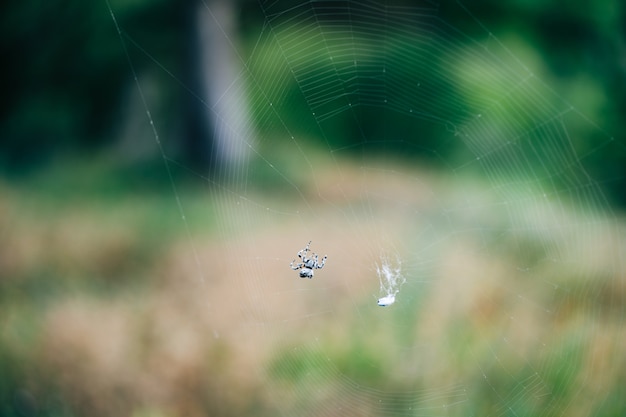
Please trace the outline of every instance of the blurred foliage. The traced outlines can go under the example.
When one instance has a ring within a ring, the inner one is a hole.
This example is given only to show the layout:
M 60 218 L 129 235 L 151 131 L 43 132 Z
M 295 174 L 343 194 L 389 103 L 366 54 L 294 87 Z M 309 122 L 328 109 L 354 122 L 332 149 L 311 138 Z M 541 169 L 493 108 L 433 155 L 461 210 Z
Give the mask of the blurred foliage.
M 59 0 L 44 2 L 31 0 L 24 2 L 11 1 L 2 6 L 0 36 L 5 64 L 1 70 L 6 87 L 0 112 L 0 167 L 4 174 L 41 166 L 51 155 L 70 152 L 89 152 L 115 143 L 122 127 L 129 117 L 142 117 L 128 113 L 123 101 L 132 87 L 132 74 L 122 42 L 126 45 L 133 68 L 140 75 L 146 70 L 160 74 L 156 83 L 162 91 L 154 108 L 164 108 L 155 117 L 160 126 L 172 128 L 190 108 L 184 106 L 181 97 L 190 94 L 177 84 L 191 85 L 187 74 L 192 45 L 189 41 L 190 18 L 197 2 L 186 2 L 184 6 L 164 0 L 82 2 L 77 0 Z M 489 30 L 505 42 L 515 46 L 515 53 L 541 73 L 542 78 L 561 96 L 572 103 L 601 128 L 576 131 L 575 150 L 594 179 L 609 189 L 616 200 L 626 203 L 623 190 L 626 185 L 625 143 L 621 118 L 626 112 L 626 33 L 626 7 L 619 0 L 605 0 L 581 4 L 559 1 L 543 2 L 527 0 L 503 3 L 491 0 L 482 0 L 465 6 L 443 1 L 435 12 L 469 37 L 459 36 L 457 42 L 483 42 Z M 438 112 L 459 86 L 446 81 L 451 69 L 435 58 L 410 72 L 399 71 L 398 84 L 415 82 L 415 76 L 430 80 L 431 91 L 426 93 L 433 113 L 410 114 L 390 108 L 381 111 L 375 106 L 360 106 L 355 112 L 358 125 L 349 117 L 331 118 L 319 125 L 313 120 L 297 81 L 291 80 L 291 87 L 273 91 L 271 74 L 284 73 L 288 69 L 275 67 L 281 62 L 280 51 L 272 41 L 257 44 L 265 14 L 300 4 L 296 1 L 284 1 L 265 10 L 266 4 L 245 0 L 237 4 L 245 49 L 265 56 L 249 60 L 253 73 L 266 77 L 256 79 L 265 94 L 281 94 L 279 111 L 282 118 L 302 136 L 319 139 L 319 128 L 335 134 L 325 139 L 331 149 L 349 152 L 393 152 L 405 155 L 419 155 L 436 163 L 459 152 L 462 144 L 449 138 L 450 126 L 438 124 L 449 116 Z M 338 17 L 333 14 L 334 2 L 312 2 L 321 24 L 332 27 Z M 402 47 L 392 47 L 385 50 L 385 63 L 403 65 Z M 254 108 L 259 128 L 268 129 L 273 125 L 265 119 L 263 103 Z M 477 67 L 487 83 L 499 68 Z M 123 32 L 119 38 L 108 9 L 109 3 Z M 325 64 L 320 58 L 317 62 L 318 77 L 324 76 Z M 399 138 L 408 131 L 421 133 L 410 139 Z M 363 132 L 367 132 L 367 146 L 354 147 L 355 142 L 363 144 Z M 405 6 L 418 3 L 398 0 L 394 4 Z M 615 143 L 607 145 L 607 138 L 612 136 Z M 474 89 L 474 96 L 481 97 L 481 91 Z M 532 103 L 521 110 L 533 109 Z M 464 117 L 462 107 L 457 117 Z M 184 135 L 184 129 L 173 134 Z
M 602 222 L 600 216 L 576 213 L 561 201 L 532 201 L 523 194 L 511 196 L 520 210 L 507 211 L 493 202 L 495 190 L 466 177 L 456 182 L 420 178 L 446 208 L 465 207 L 444 213 L 430 201 L 418 202 L 419 222 L 413 209 L 390 217 L 388 205 L 372 204 L 369 216 L 350 215 L 358 230 L 365 230 L 369 221 L 387 216 L 389 229 L 404 229 L 409 239 L 401 244 L 429 268 L 428 279 L 407 282 L 395 307 L 380 310 L 368 289 L 360 297 L 324 283 L 321 291 L 299 291 L 304 297 L 286 291 L 284 277 L 293 278 L 287 266 L 291 258 L 272 259 L 250 273 L 249 261 L 264 259 L 295 236 L 284 212 L 252 227 L 234 218 L 245 231 L 244 240 L 222 232 L 224 216 L 234 205 L 230 194 L 207 193 L 205 188 L 180 189 L 177 196 L 127 181 L 133 173 L 109 169 L 111 160 L 62 162 L 17 184 L 0 182 L 0 234 L 8 243 L 0 253 L 0 416 L 146 415 L 179 416 L 314 415 L 324 408 L 354 407 L 359 416 L 408 415 L 447 408 L 444 415 L 496 414 L 506 406 L 517 415 L 562 415 L 562 410 L 587 407 L 580 415 L 607 416 L 623 414 L 624 351 L 623 326 L 624 286 L 616 275 L 615 254 L 598 242 L 612 242 L 619 248 L 625 234 L 609 228 L 581 232 L 579 225 Z M 365 279 L 378 288 L 369 251 L 355 251 L 343 266 L 324 270 L 323 278 L 347 287 L 366 289 Z M 255 196 L 255 221 L 273 204 L 295 211 L 294 200 L 284 195 L 261 193 Z M 347 207 L 307 221 L 306 228 L 331 230 L 345 227 Z M 359 189 L 360 166 L 341 159 L 346 189 Z M 368 192 L 377 195 L 388 187 L 388 173 L 368 173 Z M 249 325 L 247 308 L 265 310 L 263 325 L 268 331 L 258 332 Z M 340 248 L 355 244 L 353 232 L 328 239 Z M 270 297 L 256 304 L 245 289 L 262 281 L 265 287 L 251 292 Z M 426 225 L 444 238 L 434 246 L 429 235 L 417 232 Z M 405 196 L 415 191 L 415 181 L 408 181 L 393 192 Z M 330 163 L 327 153 L 311 154 L 317 168 Z M 577 246 L 588 251 L 589 262 L 581 261 L 589 272 L 581 272 Z M 291 164 L 286 176 L 296 179 L 300 167 Z M 308 198 L 318 212 L 325 202 Z M 416 171 L 394 166 L 413 179 Z M 382 413 L 377 398 L 388 393 Z M 595 390 L 592 398 L 579 396 L 581 391 Z M 560 216 L 556 225 L 544 211 Z M 453 224 L 454 234 L 446 234 L 446 224 Z M 185 211 L 184 223 L 179 214 L 179 201 Z M 550 250 L 560 252 L 554 262 Z M 544 233 L 550 227 L 562 232 Z M 206 283 L 197 278 L 205 272 Z
M 204 248 L 204 235 L 216 231 L 215 205 L 221 202 L 201 189 L 179 189 L 175 197 L 160 186 L 171 180 L 157 153 L 149 165 L 120 165 L 119 133 L 132 115 L 124 103 L 135 88 L 122 41 L 126 44 L 136 73 L 155 72 L 161 111 L 154 119 L 161 126 L 174 127 L 184 109 L 178 80 L 185 84 L 191 4 L 162 0 L 109 0 L 123 33 L 119 37 L 105 1 L 56 0 L 19 2 L 12 0 L 0 6 L 1 72 L 5 87 L 0 113 L 0 175 L 22 174 L 19 181 L 0 184 L 0 238 L 7 244 L 0 253 L 0 416 L 49 415 L 121 415 L 130 410 L 139 415 L 274 415 L 277 407 L 250 375 L 265 365 L 271 381 L 286 384 L 283 400 L 292 398 L 294 385 L 301 384 L 296 400 L 314 407 L 316 398 L 306 389 L 304 375 L 328 385 L 324 364 L 331 360 L 338 373 L 389 390 L 429 388 L 385 379 L 388 342 L 397 340 L 388 328 L 349 337 L 352 342 L 339 347 L 332 337 L 320 341 L 319 351 L 293 351 L 288 334 L 277 338 L 290 347 L 267 354 L 259 342 L 246 356 L 206 330 L 219 327 L 201 320 L 223 320 L 223 328 L 233 327 L 227 307 L 240 307 L 229 287 L 217 288 L 215 299 L 229 305 L 217 315 L 207 315 L 205 294 L 186 279 L 199 269 L 191 253 L 198 250 L 218 276 L 230 276 L 219 269 L 225 253 L 217 253 L 224 241 L 217 241 Z M 588 1 L 583 5 L 562 1 L 516 0 L 511 2 L 471 1 L 471 13 L 531 67 L 544 70 L 540 75 L 551 87 L 598 123 L 598 129 L 572 116 L 566 120 L 578 133 L 572 139 L 579 163 L 617 199 L 625 202 L 626 172 L 622 118 L 626 111 L 624 3 L 617 0 Z M 578 271 L 563 271 L 550 262 L 544 275 L 563 283 L 548 304 L 555 306 L 563 349 L 550 352 L 536 344 L 523 357 L 541 372 L 550 395 L 535 401 L 518 382 L 534 381 L 529 368 L 522 368 L 518 378 L 503 377 L 502 369 L 487 368 L 481 376 L 475 362 L 492 363 L 498 342 L 486 336 L 502 334 L 498 320 L 509 312 L 516 301 L 497 291 L 515 290 L 524 277 L 512 275 L 487 290 L 504 300 L 484 322 L 474 323 L 484 310 L 435 322 L 447 332 L 436 347 L 451 358 L 449 375 L 475 370 L 464 375 L 470 378 L 488 378 L 500 391 L 473 392 L 466 409 L 488 415 L 502 398 L 533 416 L 545 406 L 565 408 L 581 402 L 579 383 L 590 376 L 603 375 L 590 413 L 609 416 L 624 413 L 622 349 L 606 354 L 607 369 L 583 369 L 592 346 L 603 347 L 602 335 L 619 335 L 623 325 L 623 293 L 600 268 L 589 275 L 606 282 L 603 294 Z M 302 87 L 292 80 L 273 90 L 271 75 L 289 74 L 273 41 L 257 44 L 264 17 L 257 0 L 239 1 L 244 50 L 265 57 L 249 60 L 250 70 L 259 75 L 257 87 L 269 94 L 281 118 L 298 134 L 298 144 L 323 172 L 328 147 L 345 157 L 386 152 L 435 164 L 454 160 L 461 144 L 450 139 L 450 129 L 428 118 L 363 106 L 356 110 L 361 128 L 347 118 L 326 119 L 322 129 L 334 135 L 320 139 L 318 126 L 302 96 Z M 304 191 L 308 174 L 299 167 L 281 127 L 262 100 L 253 110 L 265 147 L 283 146 L 272 154 L 285 174 L 263 160 L 252 160 L 249 168 L 256 181 L 283 186 L 284 175 Z M 568 248 L 572 241 L 544 242 L 540 236 L 513 236 L 547 230 L 530 206 L 527 225 L 519 219 L 509 243 L 499 236 L 481 236 L 481 243 L 493 238 L 490 264 L 515 254 L 514 264 L 538 267 L 547 247 Z M 468 34 L 468 47 L 486 38 L 486 31 L 453 2 L 442 2 L 439 12 L 451 25 Z M 451 72 L 435 59 L 420 74 L 438 83 L 428 98 L 433 108 L 441 107 L 459 85 L 438 78 Z M 477 66 L 471 99 L 496 92 L 498 68 Z M 398 330 L 430 318 L 405 315 L 398 309 Z M 189 174 L 185 160 L 170 165 L 175 183 Z M 560 173 L 564 183 L 575 178 L 582 193 L 584 171 Z M 602 265 L 608 265 L 606 248 L 594 244 L 598 252 L 588 255 Z M 565 223 L 569 232 L 590 221 L 578 216 Z M 414 141 L 393 138 L 398 132 L 421 131 Z M 389 63 L 402 60 L 402 49 L 388 50 Z M 293 230 L 276 227 L 273 234 L 289 240 Z M 535 166 L 532 172 L 549 177 L 556 169 Z M 497 224 L 497 213 L 485 211 L 485 225 Z M 94 150 L 112 150 L 106 159 L 93 159 Z M 457 230 L 473 230 L 477 219 L 472 217 Z M 532 102 L 521 100 L 516 104 L 532 114 Z M 343 335 L 352 323 L 335 320 Z M 281 198 L 265 189 L 259 200 Z M 345 400 L 332 390 L 325 394 L 337 403 Z M 321 11 L 333 1 L 309 2 Z M 478 353 L 470 360 L 460 345 Z M 413 78 L 405 73 L 398 83 L 409 83 Z M 594 300 L 596 317 L 586 317 Z M 320 140 L 326 140 L 327 149 L 315 149 Z M 185 208 L 185 224 L 181 223 L 180 205 Z M 478 297 L 477 308 L 490 308 Z M 195 174 L 202 187 L 210 182 Z M 233 251 L 248 253 L 247 244 Z M 575 319 L 597 319 L 581 325 Z M 312 222 L 310 228 L 331 227 Z M 475 260 L 486 253 L 473 250 Z M 533 201 L 519 196 L 511 201 Z M 597 195 L 584 201 L 600 202 Z M 509 227 L 498 223 L 493 230 Z
M 90 151 L 115 141 L 119 123 L 125 116 L 120 109 L 122 99 L 131 79 L 131 72 L 105 1 L 91 2 L 68 0 L 3 2 L 0 15 L 0 48 L 5 64 L 1 66 L 0 73 L 5 85 L 0 112 L 0 166 L 3 173 L 38 167 L 51 156 L 65 153 Z M 161 62 L 176 61 L 181 51 L 179 33 L 184 21 L 181 13 L 185 11 L 173 2 L 155 1 L 111 1 L 120 24 L 133 29 L 138 42 L 153 53 Z M 137 63 L 139 72 L 143 67 Z

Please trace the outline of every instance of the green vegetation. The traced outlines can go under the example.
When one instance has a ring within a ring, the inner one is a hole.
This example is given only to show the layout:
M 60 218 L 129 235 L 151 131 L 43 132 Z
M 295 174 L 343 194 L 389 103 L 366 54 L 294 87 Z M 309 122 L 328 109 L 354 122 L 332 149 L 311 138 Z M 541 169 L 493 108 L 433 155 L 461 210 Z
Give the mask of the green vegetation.
M 313 33 L 304 23 L 282 26 L 273 8 L 300 3 L 239 1 L 241 81 L 246 87 L 256 134 L 248 160 L 228 172 L 194 162 L 186 131 L 187 101 L 200 91 L 189 79 L 191 5 L 155 0 L 93 2 L 11 2 L 0 16 L 6 87 L 0 125 L 0 417 L 129 415 L 138 417 L 319 415 L 576 416 L 606 417 L 626 414 L 625 264 L 626 225 L 619 210 L 626 194 L 624 116 L 626 109 L 623 57 L 625 7 L 618 0 L 604 0 L 583 6 L 522 0 L 507 4 L 493 0 L 472 2 L 469 14 L 459 2 L 442 2 L 437 18 L 415 14 L 415 27 L 433 28 L 433 19 L 440 23 L 437 41 L 389 26 L 382 37 L 355 30 L 346 33 L 325 10 L 330 2 L 305 2 L 317 14 Z M 406 281 L 392 307 L 377 307 L 376 250 L 390 246 L 401 252 Z M 294 247 L 323 231 L 325 242 L 314 241 L 330 254 L 328 264 L 313 280 L 299 280 L 288 267 Z M 148 104 L 138 104 L 133 76 L 138 75 Z M 333 100 L 313 103 L 312 86 L 326 91 Z M 108 5 L 123 30 L 118 35 Z
M 323 302 L 333 306 L 333 314 L 306 318 L 307 305 L 268 301 L 249 307 L 270 309 L 265 314 L 303 319 L 291 330 L 289 322 L 273 321 L 271 344 L 236 316 L 247 305 L 240 291 L 261 278 L 239 280 L 234 256 L 245 256 L 247 243 L 219 232 L 219 222 L 229 220 L 220 208 L 230 197 L 176 178 L 176 193 L 131 180 L 140 172 L 105 170 L 111 165 L 64 160 L 62 168 L 26 179 L 19 185 L 4 183 L 0 229 L 11 245 L 3 249 L 0 306 L 2 311 L 0 400 L 3 415 L 19 416 L 32 407 L 41 415 L 109 415 L 116 409 L 140 415 L 172 415 L 212 413 L 219 415 L 272 415 L 277 408 L 309 415 L 324 403 L 339 408 L 347 398 L 366 415 L 380 411 L 408 415 L 455 403 L 450 415 L 494 414 L 506 403 L 516 415 L 558 414 L 559 410 L 588 404 L 583 415 L 608 416 L 624 408 L 620 382 L 624 380 L 623 340 L 615 339 L 621 331 L 623 288 L 606 270 L 605 253 L 596 254 L 597 263 L 581 263 L 589 271 L 552 261 L 548 246 L 576 252 L 575 238 L 555 235 L 547 246 L 541 229 L 519 227 L 524 236 L 501 236 L 502 222 L 496 205 L 490 214 L 481 211 L 481 238 L 448 239 L 428 256 L 441 261 L 440 272 L 425 275 L 432 280 L 406 283 L 396 304 L 386 308 L 375 307 L 368 292 L 354 309 L 344 310 L 346 296 L 327 290 Z M 272 248 L 291 234 L 288 225 L 268 223 L 247 231 L 246 240 L 259 234 Z M 365 270 L 346 275 L 330 267 L 315 277 L 333 282 L 351 280 L 350 288 L 357 289 L 376 276 Z M 452 208 L 474 185 L 467 178 L 464 184 L 451 183 L 438 194 Z M 475 223 L 476 218 L 464 211 L 446 217 L 460 231 Z M 387 226 L 398 230 L 417 227 L 408 217 L 393 217 Z M 256 204 L 282 198 L 285 209 L 296 203 L 276 194 L 257 194 Z M 582 224 L 586 213 L 569 212 L 563 221 Z M 284 277 L 284 265 L 268 266 L 267 277 Z M 422 211 L 426 224 L 438 225 L 440 213 Z M 340 224 L 341 218 L 324 217 L 325 228 Z M 486 230 L 495 230 L 487 251 L 484 246 Z M 314 326 L 318 340 L 308 340 L 307 326 Z M 371 178 L 370 192 L 386 185 Z M 185 223 L 180 216 L 177 197 L 184 203 Z M 341 162 L 345 175 L 351 178 L 349 161 Z M 367 263 L 355 257 L 351 270 Z M 418 250 L 419 241 L 408 241 L 408 249 Z M 611 239 L 612 231 L 606 230 L 600 238 Z M 563 216 L 564 204 L 553 207 Z M 298 167 L 285 174 L 294 179 Z M 202 270 L 204 282 L 196 280 Z
M 341 154 L 384 153 L 417 157 L 439 166 L 445 161 L 459 164 L 475 151 L 470 142 L 449 134 L 467 123 L 484 140 L 514 140 L 524 133 L 520 145 L 534 147 L 533 169 L 539 177 L 555 182 L 558 189 L 568 186 L 568 179 L 554 172 L 568 172 L 573 163 L 580 163 L 592 180 L 606 190 L 613 201 L 623 204 L 625 139 L 621 125 L 626 106 L 622 57 L 624 8 L 618 0 L 603 0 L 580 7 L 572 3 L 520 1 L 504 6 L 494 0 L 481 0 L 465 7 L 455 2 L 445 2 L 437 12 L 453 30 L 429 32 L 433 22 L 421 15 L 404 17 L 428 29 L 407 34 L 391 24 L 383 36 L 374 37 L 356 30 L 346 37 L 322 4 L 310 6 L 319 8 L 318 22 L 325 34 L 294 23 L 286 29 L 263 27 L 266 17 L 257 2 L 241 1 L 238 17 L 241 23 L 241 55 L 249 72 L 244 74 L 257 129 L 263 138 L 261 147 L 290 146 L 284 125 L 301 141 L 306 140 Z M 148 92 L 148 103 L 161 131 L 184 136 L 190 93 L 197 94 L 189 74 L 193 5 L 159 1 L 114 1 L 108 2 L 123 32 L 118 37 L 106 2 L 54 2 L 43 5 L 36 2 L 12 2 L 3 13 L 0 36 L 5 42 L 4 58 L 13 65 L 3 67 L 8 84 L 0 127 L 0 173 L 6 176 L 43 167 L 50 159 L 68 152 L 87 154 L 117 143 L 130 118 L 136 117 L 129 106 L 128 91 L 134 89 L 130 63 Z M 567 130 L 559 136 L 558 147 L 573 154 L 565 161 L 551 158 L 546 139 L 555 133 L 541 131 L 545 116 L 567 111 L 571 104 L 577 111 L 562 116 Z M 311 115 L 311 102 L 300 86 L 324 82 L 330 73 L 336 80 L 337 98 L 318 108 L 317 121 Z M 187 141 L 168 140 L 168 154 L 190 167 L 195 153 Z M 495 100 L 502 113 L 516 116 L 485 120 L 486 127 L 472 121 L 476 111 Z M 271 6 L 272 13 L 299 3 L 285 0 Z M 518 94 L 507 95 L 512 83 L 526 88 Z M 306 77 L 294 71 L 293 61 L 306 68 Z M 382 95 L 371 95 L 367 90 L 393 94 L 385 104 Z M 364 66 L 355 73 L 355 60 Z M 495 153 L 490 163 L 502 161 Z M 158 153 L 143 156 L 159 160 Z M 384 67 L 386 73 L 384 82 L 379 76 Z M 417 104 L 417 108 L 406 108 L 406 103 Z M 552 113 L 541 113 L 552 106 Z

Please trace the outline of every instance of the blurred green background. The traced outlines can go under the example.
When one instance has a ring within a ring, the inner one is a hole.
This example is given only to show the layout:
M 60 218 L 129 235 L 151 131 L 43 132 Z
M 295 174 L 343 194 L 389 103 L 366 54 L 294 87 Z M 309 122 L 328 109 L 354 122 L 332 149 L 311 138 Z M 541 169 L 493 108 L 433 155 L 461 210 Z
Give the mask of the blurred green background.
M 161 130 L 181 138 L 170 141 L 168 153 L 187 165 L 206 167 L 214 163 L 207 152 L 197 152 L 199 145 L 192 137 L 203 128 L 194 113 L 203 105 L 198 99 L 194 31 L 194 12 L 201 3 L 187 2 L 183 5 L 166 1 L 113 1 L 109 2 L 123 31 L 121 39 L 117 34 L 106 2 L 55 1 L 49 2 L 9 2 L 2 6 L 2 51 L 7 63 L 2 69 L 5 88 L 0 129 L 0 166 L 4 175 L 13 177 L 41 169 L 57 157 L 70 154 L 80 158 L 105 150 L 118 149 L 117 161 L 134 157 L 133 168 L 161 159 L 151 146 L 133 144 L 135 153 L 120 145 L 122 135 L 133 135 L 131 118 L 142 120 L 142 115 L 132 113 L 127 103 L 134 87 L 128 61 L 121 43 L 125 41 L 130 59 L 138 74 L 149 73 L 151 88 L 156 91 L 147 99 Z M 466 34 L 455 40 L 470 45 L 487 40 L 487 30 L 516 49 L 515 54 L 540 74 L 548 85 L 600 128 L 600 132 L 576 135 L 575 152 L 584 157 L 585 167 L 591 176 L 606 189 L 613 201 L 625 205 L 624 136 L 621 125 L 626 106 L 624 4 L 616 0 L 583 3 L 519 1 L 512 2 L 480 1 L 468 5 L 471 15 L 458 5 L 444 2 L 433 9 L 447 23 Z M 234 3 L 243 59 L 249 60 L 249 70 L 260 77 L 277 71 L 277 60 L 257 59 L 259 53 L 280 58 L 273 44 L 258 44 L 266 13 L 270 15 L 273 7 L 288 8 L 301 2 L 282 2 L 263 11 L 264 3 L 241 0 Z M 436 163 L 466 146 L 462 142 L 445 140 L 443 132 L 424 123 L 425 132 L 412 146 L 413 152 Z M 298 85 L 294 79 L 283 101 L 289 104 L 279 111 L 286 124 L 308 134 L 317 127 L 301 97 Z M 362 141 L 355 128 L 340 121 L 328 128 L 344 130 L 326 139 L 331 150 Z M 411 121 L 396 114 L 386 114 L 392 120 L 384 125 L 387 138 L 402 135 Z M 343 3 L 317 2 L 312 6 L 332 28 L 334 11 Z M 424 78 L 441 79 L 449 70 L 434 61 L 419 74 Z M 431 108 L 438 108 L 448 97 L 440 91 L 431 97 Z M 374 137 L 383 135 L 375 118 L 371 125 L 361 127 Z M 384 148 L 392 152 L 397 145 L 404 154 L 407 146 L 388 140 Z M 403 54 L 401 47 L 386 52 L 386 60 L 394 63 L 393 53 Z M 272 84 L 271 78 L 258 78 L 260 88 Z M 403 7 L 414 5 L 409 1 L 397 1 L 391 5 Z M 603 146 L 607 138 L 614 137 L 615 146 Z M 373 119 L 364 113 L 360 119 L 364 124 Z M 252 108 L 258 121 L 260 109 Z M 455 87 L 441 82 L 439 88 Z M 270 124 L 256 123 L 264 130 Z M 433 159 L 433 149 L 441 154 Z M 324 63 L 318 62 L 322 75 Z
M 555 101 L 554 109 L 576 107 L 565 119 L 571 141 L 555 152 L 574 152 L 561 169 L 546 165 L 542 140 L 549 132 L 522 143 L 521 155 L 541 154 L 513 173 L 532 176 L 530 186 L 570 196 L 587 192 L 580 177 L 591 177 L 592 191 L 580 200 L 616 216 L 608 221 L 589 207 L 568 207 L 564 199 L 545 207 L 525 198 L 527 183 L 506 192 L 520 197 L 519 217 L 505 221 L 501 210 L 485 211 L 482 230 L 502 228 L 511 235 L 471 236 L 471 250 L 449 238 L 441 289 L 430 294 L 444 305 L 454 305 L 460 283 L 449 277 L 492 271 L 466 312 L 441 307 L 436 316 L 414 286 L 406 291 L 422 307 L 413 318 L 396 309 L 398 329 L 436 322 L 442 330 L 431 330 L 433 351 L 424 361 L 453 358 L 438 380 L 416 382 L 404 373 L 403 355 L 387 363 L 385 340 L 414 335 L 380 325 L 376 317 L 339 313 L 336 325 L 323 330 L 319 349 L 297 344 L 298 328 L 271 334 L 265 351 L 264 337 L 233 345 L 227 333 L 238 326 L 238 293 L 220 278 L 238 275 L 223 260 L 242 249 L 225 229 L 224 206 L 222 178 L 238 180 L 216 153 L 214 126 L 202 116 L 206 109 L 199 73 L 196 11 L 204 6 L 216 11 L 220 2 L 177 2 L 161 0 L 59 1 L 6 1 L 0 8 L 4 90 L 0 126 L 0 416 L 131 415 L 135 416 L 204 415 L 316 415 L 322 404 L 341 404 L 342 377 L 364 382 L 393 393 L 458 383 L 457 377 L 491 379 L 492 389 L 448 393 L 463 399 L 464 407 L 443 415 L 621 415 L 626 412 L 621 388 L 626 381 L 624 346 L 623 210 L 626 203 L 626 136 L 622 127 L 626 106 L 626 6 L 619 0 L 587 2 L 543 1 L 418 3 L 398 0 L 384 3 L 400 7 L 421 6 L 441 19 L 427 22 L 449 27 L 450 41 L 460 52 L 492 46 L 494 61 L 468 60 L 461 70 L 434 59 L 423 66 L 404 56 L 402 33 L 388 29 L 385 54 L 371 56 L 372 67 L 391 62 L 397 85 L 412 84 L 415 73 L 403 73 L 409 64 L 434 88 L 424 98 L 432 112 L 416 119 L 405 110 L 381 112 L 363 105 L 348 117 L 313 118 L 303 85 L 290 78 L 275 41 L 297 37 L 298 25 L 268 28 L 280 11 L 306 3 L 326 30 L 327 48 L 340 47 L 343 34 L 336 27 L 346 1 L 268 2 L 234 1 L 236 45 L 247 70 L 252 124 L 259 150 L 247 162 L 249 193 L 260 202 L 305 210 L 298 200 L 280 193 L 285 184 L 269 161 L 254 156 L 272 154 L 285 174 L 322 214 L 325 208 L 312 191 L 319 184 L 304 173 L 283 137 L 285 124 L 320 172 L 331 156 L 341 160 L 358 190 L 358 162 L 385 154 L 407 178 L 415 167 L 428 167 L 432 190 L 473 155 L 467 141 L 451 140 L 449 127 L 434 116 L 460 127 L 470 123 L 472 106 L 511 81 L 502 75 L 524 78 L 506 59 L 519 59 L 540 75 L 545 93 L 517 99 L 508 110 L 527 115 L 527 133 L 546 113 L 536 98 Z M 526 309 L 516 310 L 516 294 L 534 294 L 521 270 L 504 283 L 492 279 L 506 263 L 529 265 L 533 276 L 556 281 L 555 292 L 535 298 L 555 307 L 554 339 Z M 445 208 L 460 207 L 471 189 L 484 199 L 477 208 L 503 197 L 479 191 L 498 180 L 477 170 L 477 178 L 437 190 Z M 512 311 L 531 322 L 527 345 L 519 341 L 521 354 L 494 335 L 516 337 L 498 317 Z M 426 410 L 408 411 L 413 399 L 398 396 L 389 409 L 353 408 L 350 415 L 418 415 Z M 274 244 L 292 256 L 290 223 L 269 217 Z M 585 269 L 541 264 L 552 246 L 574 258 L 581 252 Z M 212 267 L 205 278 L 211 283 L 198 290 L 195 254 Z M 539 207 L 564 222 L 546 238 Z M 324 61 L 311 59 L 307 70 L 314 84 L 323 85 Z M 457 231 L 472 230 L 475 219 L 468 210 L 451 219 Z M 476 82 L 467 92 L 454 78 L 455 72 L 476 69 Z M 225 304 L 220 315 L 209 314 L 203 298 L 207 292 Z M 419 208 L 426 224 L 446 223 L 438 210 Z M 491 363 L 498 356 L 519 372 L 514 379 Z M 359 330 L 358 321 L 370 321 L 383 342 Z M 328 229 L 341 228 L 341 211 L 324 217 Z M 398 230 L 411 230 L 412 220 L 403 213 L 393 223 Z M 281 299 L 286 306 L 276 317 L 307 314 Z M 291 57 L 293 63 L 316 45 L 313 38 Z M 413 187 L 398 185 L 399 202 L 407 202 Z M 488 127 L 496 132 L 508 129 L 506 115 Z M 482 254 L 478 247 L 491 239 L 499 247 Z M 365 185 L 384 194 L 385 178 Z M 159 149 L 149 121 L 155 122 L 163 148 Z M 336 365 L 335 374 L 324 374 L 326 360 Z M 338 303 L 342 295 L 333 293 L 321 302 Z M 468 98 L 453 109 L 450 102 L 455 95 Z M 242 219 L 240 234 L 255 236 Z M 424 393 L 424 405 L 442 405 Z M 274 102 L 278 120 L 267 109 L 267 102 Z M 494 165 L 509 163 L 495 152 Z M 351 243 L 337 237 L 336 250 Z M 350 68 L 335 64 L 341 78 Z M 337 408 L 318 415 L 344 415 Z M 389 377 L 382 369 L 395 369 L 398 377 Z M 421 134 L 402 141 L 408 131 Z M 497 406 L 511 404 L 511 414 Z M 269 396 L 266 381 L 276 385 Z M 595 386 L 589 391 L 579 377 Z M 340 336 L 342 325 L 353 330 Z M 576 161 L 575 173 L 566 164 Z M 374 91 L 380 80 L 370 79 Z

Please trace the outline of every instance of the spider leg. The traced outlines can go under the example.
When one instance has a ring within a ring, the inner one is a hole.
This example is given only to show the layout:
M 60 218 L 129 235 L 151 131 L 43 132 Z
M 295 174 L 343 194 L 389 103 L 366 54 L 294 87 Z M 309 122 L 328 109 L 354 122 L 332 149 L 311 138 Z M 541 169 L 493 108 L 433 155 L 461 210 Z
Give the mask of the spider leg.
M 304 265 L 303 263 L 299 263 L 294 267 L 295 258 L 290 265 L 291 269 L 296 270 L 301 269 Z
M 324 256 L 321 262 L 321 263 L 318 264 L 317 261 L 317 254 L 316 256 L 316 268 L 319 269 L 323 268 L 327 259 L 327 255 Z
M 306 255 L 309 250 L 310 252 L 310 248 L 309 247 L 312 241 L 309 241 L 305 248 L 303 249 L 298 252 L 298 256 L 301 258 L 306 258 Z M 306 259 L 302 259 L 305 260 L 306 262 Z

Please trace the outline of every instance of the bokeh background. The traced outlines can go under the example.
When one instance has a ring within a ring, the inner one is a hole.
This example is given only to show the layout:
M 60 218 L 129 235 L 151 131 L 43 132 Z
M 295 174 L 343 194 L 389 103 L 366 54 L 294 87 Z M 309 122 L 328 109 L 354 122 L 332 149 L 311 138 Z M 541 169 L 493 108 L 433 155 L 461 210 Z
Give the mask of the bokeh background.
M 361 21 L 377 29 L 382 11 L 393 9 L 414 32 L 375 31 L 357 40 L 374 67 L 384 62 L 398 65 L 397 85 L 414 85 L 413 70 L 434 89 L 426 94 L 431 112 L 414 119 L 401 111 L 379 111 L 364 93 L 359 109 L 348 111 L 342 103 L 321 104 L 326 93 L 338 99 L 343 93 L 327 83 L 324 59 L 305 55 L 319 46 L 313 36 L 303 40 L 302 29 L 311 17 L 326 36 L 326 52 L 342 46 L 342 28 L 358 1 L 169 1 L 161 0 L 4 2 L 0 12 L 4 86 L 0 120 L 0 416 L 405 415 L 552 415 L 609 416 L 626 414 L 625 264 L 626 150 L 626 6 L 619 0 L 587 2 L 531 1 L 414 2 L 410 1 L 362 2 L 374 10 Z M 394 251 L 406 260 L 408 282 L 402 291 L 405 301 L 383 312 L 366 308 L 378 286 L 370 242 L 388 238 L 397 243 Z M 483 151 L 470 140 L 451 140 L 459 126 L 475 126 L 474 135 L 508 131 L 522 112 L 528 124 L 516 125 L 520 133 L 540 132 L 520 139 L 518 152 Z M 468 123 L 472 108 L 503 94 L 503 86 L 526 79 L 522 67 L 542 81 L 526 85 L 499 117 L 480 125 Z M 317 251 L 336 255 L 314 280 L 284 284 L 295 275 L 286 265 L 311 238 Z M 406 55 L 406 42 L 423 25 L 446 28 L 427 65 Z M 541 123 L 565 102 L 577 109 L 563 117 L 569 141 L 558 141 Z M 357 90 L 377 92 L 380 80 L 364 71 Z M 448 64 L 448 44 L 468 57 L 463 67 Z M 523 155 L 524 164 L 507 172 L 508 156 Z M 476 155 L 493 156 L 487 165 L 472 164 Z M 311 107 L 340 117 L 311 117 Z M 298 74 L 299 62 L 306 63 L 306 84 Z M 291 38 L 298 40 L 296 53 L 285 49 Z M 449 81 L 459 73 L 469 86 Z M 385 36 L 385 51 L 374 47 Z M 537 199 L 547 189 L 550 200 Z

